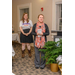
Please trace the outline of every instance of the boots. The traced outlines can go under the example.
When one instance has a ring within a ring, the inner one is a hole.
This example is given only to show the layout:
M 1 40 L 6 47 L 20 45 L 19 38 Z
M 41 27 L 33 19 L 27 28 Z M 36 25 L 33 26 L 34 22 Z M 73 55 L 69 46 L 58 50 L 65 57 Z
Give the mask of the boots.
M 22 50 L 22 58 L 24 58 L 25 54 L 25 50 Z
M 31 52 L 31 50 L 28 50 L 28 54 L 30 58 L 32 57 Z

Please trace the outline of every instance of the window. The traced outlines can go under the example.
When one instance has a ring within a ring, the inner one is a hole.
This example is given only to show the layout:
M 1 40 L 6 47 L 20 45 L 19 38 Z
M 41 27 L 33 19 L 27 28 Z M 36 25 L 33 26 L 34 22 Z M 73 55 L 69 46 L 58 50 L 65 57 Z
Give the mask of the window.
M 52 30 L 56 31 L 60 31 L 58 30 L 62 31 L 62 0 L 52 0 Z
M 62 4 L 56 4 L 56 30 L 62 30 Z

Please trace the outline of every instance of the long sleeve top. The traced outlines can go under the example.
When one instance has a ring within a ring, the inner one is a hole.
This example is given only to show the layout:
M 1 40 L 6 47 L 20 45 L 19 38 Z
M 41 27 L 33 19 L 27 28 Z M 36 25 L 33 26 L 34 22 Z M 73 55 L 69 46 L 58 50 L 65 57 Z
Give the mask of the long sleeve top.
M 45 41 L 47 41 L 47 37 L 46 36 L 49 35 L 49 29 L 47 25 L 48 24 L 43 23 L 45 24 L 45 33 L 43 33 L 43 37 L 44 35 L 45 37 Z M 32 33 L 33 36 L 34 34 L 34 42 L 37 35 L 36 31 L 35 33 L 36 26 L 36 22 L 33 26 Z

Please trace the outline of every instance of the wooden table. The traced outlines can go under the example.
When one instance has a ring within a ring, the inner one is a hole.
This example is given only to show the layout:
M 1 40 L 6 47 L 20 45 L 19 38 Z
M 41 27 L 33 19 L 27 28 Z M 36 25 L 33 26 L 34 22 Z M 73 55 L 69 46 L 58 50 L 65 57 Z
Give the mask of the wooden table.
M 20 43 L 20 39 L 18 33 L 12 33 L 12 41 L 18 41 L 18 43 Z

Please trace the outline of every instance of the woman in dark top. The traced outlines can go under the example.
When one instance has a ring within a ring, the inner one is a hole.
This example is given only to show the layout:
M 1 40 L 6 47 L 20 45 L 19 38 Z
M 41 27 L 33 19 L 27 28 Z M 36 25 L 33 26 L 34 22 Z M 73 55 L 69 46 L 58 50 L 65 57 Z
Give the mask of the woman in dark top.
M 45 43 L 46 41 L 47 43 L 47 37 L 45 36 L 49 35 L 49 30 L 47 24 L 46 25 L 43 21 L 44 17 L 43 14 L 39 14 L 38 17 L 38 22 L 33 25 L 32 34 L 33 36 L 34 34 L 34 42 L 35 56 L 35 68 L 39 68 L 39 66 L 42 70 L 45 66 L 45 59 L 44 61 L 42 57 L 40 61 L 40 53 L 41 53 L 41 57 L 45 55 L 44 53 L 43 53 L 39 51 L 40 48 L 44 48 L 43 47 Z

